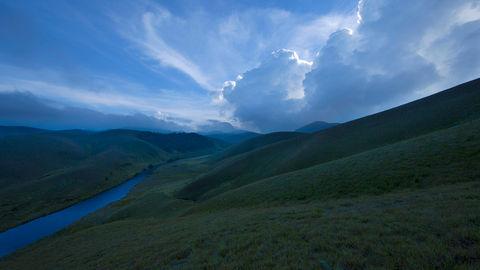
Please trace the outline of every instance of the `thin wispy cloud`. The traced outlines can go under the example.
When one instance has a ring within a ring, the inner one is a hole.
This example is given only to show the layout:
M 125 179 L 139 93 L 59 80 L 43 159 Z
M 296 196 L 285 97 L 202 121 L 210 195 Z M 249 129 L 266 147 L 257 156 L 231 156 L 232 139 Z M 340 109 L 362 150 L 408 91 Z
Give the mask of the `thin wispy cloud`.
M 145 54 L 156 60 L 162 65 L 178 69 L 186 74 L 207 90 L 214 90 L 214 87 L 209 82 L 209 80 L 206 75 L 201 72 L 199 67 L 186 58 L 185 56 L 168 45 L 159 34 L 156 29 L 157 25 L 164 19 L 164 15 L 160 15 L 160 19 L 155 13 L 148 12 L 142 15 L 142 20 L 144 32 L 144 39 L 139 39 L 135 37 L 129 36 L 134 42 L 139 44 L 144 51 Z
M 285 10 L 272 8 L 266 9 L 262 8 L 258 9 L 252 8 L 240 11 L 228 12 L 219 16 L 213 16 L 203 9 L 188 12 L 181 18 L 176 16 L 158 4 L 151 2 L 135 5 L 135 16 L 128 17 L 117 14 L 111 16 L 115 22 L 118 32 L 135 46 L 151 65 L 154 69 L 158 70 L 158 65 L 176 69 L 187 75 L 206 90 L 219 91 L 224 81 L 258 65 L 270 52 L 283 48 L 290 48 L 295 50 L 307 59 L 313 59 L 316 53 L 324 44 L 330 34 L 342 28 L 355 28 L 355 13 L 351 11 L 344 14 L 337 12 L 305 17 Z
M 107 113 L 128 114 L 142 113 L 161 118 L 167 117 L 192 124 L 197 125 L 211 119 L 221 119 L 214 106 L 208 106 L 210 98 L 192 94 L 184 95 L 175 91 L 164 89 L 149 89 L 137 84 L 111 77 L 107 78 L 93 77 L 89 79 L 90 84 L 96 85 L 96 87 L 74 86 L 67 82 L 59 80 L 53 71 L 44 72 L 41 77 L 31 75 L 27 70 L 2 66 L 1 70 L 15 70 L 16 77 L 9 73 L 1 73 L 0 78 L 0 92 L 13 92 L 17 91 L 28 92 L 37 97 L 57 101 L 70 106 L 87 108 Z

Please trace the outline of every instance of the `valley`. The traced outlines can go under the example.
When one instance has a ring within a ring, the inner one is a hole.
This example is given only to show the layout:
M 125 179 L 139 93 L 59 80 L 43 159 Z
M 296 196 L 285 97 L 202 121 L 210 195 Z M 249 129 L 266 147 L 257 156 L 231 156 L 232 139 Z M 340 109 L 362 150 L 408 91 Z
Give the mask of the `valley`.
M 0 260 L 0 269 L 54 269 L 59 267 L 71 269 L 128 269 L 259 268 L 292 269 L 477 269 L 480 264 L 480 78 L 428 97 L 379 113 L 312 133 L 283 132 L 259 135 L 230 146 L 220 141 L 210 141 L 210 146 L 190 153 L 165 148 L 134 164 L 147 166 L 155 161 L 159 164 L 147 178 L 132 189 L 127 197 L 87 216 L 78 222 L 54 235 L 43 239 Z M 151 135 L 141 137 L 152 142 Z

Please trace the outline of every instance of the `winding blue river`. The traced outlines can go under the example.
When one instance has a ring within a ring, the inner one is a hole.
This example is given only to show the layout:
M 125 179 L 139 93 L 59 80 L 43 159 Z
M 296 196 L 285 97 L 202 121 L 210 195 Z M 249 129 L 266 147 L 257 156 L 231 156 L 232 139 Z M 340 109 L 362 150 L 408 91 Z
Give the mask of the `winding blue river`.
M 111 203 L 121 199 L 127 195 L 131 189 L 145 178 L 147 172 L 145 172 L 134 177 L 115 187 L 86 200 L 80 202 L 62 210 L 50 214 L 36 219 L 8 230 L 0 234 L 0 257 L 10 254 L 16 250 L 47 236 L 51 235 L 77 221 L 88 214 L 106 206 Z

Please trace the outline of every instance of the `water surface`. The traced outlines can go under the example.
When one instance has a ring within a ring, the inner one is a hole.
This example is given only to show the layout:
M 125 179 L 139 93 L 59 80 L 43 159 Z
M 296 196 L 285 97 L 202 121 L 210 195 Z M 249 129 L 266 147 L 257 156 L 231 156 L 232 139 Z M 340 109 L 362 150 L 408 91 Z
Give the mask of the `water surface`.
M 7 255 L 18 249 L 23 247 L 45 237 L 53 234 L 77 221 L 88 214 L 106 206 L 111 203 L 121 199 L 126 196 L 133 187 L 145 178 L 146 173 L 142 173 L 113 188 L 98 194 L 95 196 L 75 204 L 67 208 L 33 220 L 29 222 L 10 229 L 0 234 L 0 257 Z

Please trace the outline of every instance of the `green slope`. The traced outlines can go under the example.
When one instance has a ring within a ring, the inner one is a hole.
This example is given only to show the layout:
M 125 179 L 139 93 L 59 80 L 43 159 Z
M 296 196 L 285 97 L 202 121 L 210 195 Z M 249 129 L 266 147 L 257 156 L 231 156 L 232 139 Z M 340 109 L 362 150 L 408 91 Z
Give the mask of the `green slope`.
M 480 118 L 463 124 L 357 154 L 303 169 L 260 180 L 233 190 L 224 193 L 210 199 L 201 204 L 201 209 L 223 209 L 259 205 L 281 204 L 290 201 L 320 200 L 335 199 L 363 195 L 377 195 L 399 190 L 410 189 L 422 189 L 447 184 L 480 180 Z
M 397 109 L 348 123 L 337 131 L 338 140 L 321 133 L 326 143 L 335 144 L 308 148 L 312 151 L 329 149 L 328 158 L 309 167 L 277 174 L 273 177 L 255 178 L 237 186 L 233 184 L 208 190 L 203 200 L 191 201 L 174 198 L 175 193 L 218 170 L 224 170 L 229 162 L 240 162 L 245 169 L 255 168 L 258 176 L 262 169 L 270 170 L 268 161 L 256 167 L 256 156 L 271 151 L 270 162 L 277 162 L 280 155 L 286 155 L 281 145 L 290 150 L 309 144 L 316 136 L 297 137 L 233 156 L 213 169 L 209 157 L 180 160 L 160 166 L 151 177 L 141 184 L 125 199 L 91 215 L 68 229 L 21 250 L 0 261 L 0 269 L 213 269 L 480 269 L 480 118 L 477 110 L 480 103 L 474 91 L 463 85 L 459 91 L 448 92 Z M 353 139 L 340 132 L 346 130 L 365 135 L 358 138 L 359 145 L 355 145 Z M 402 119 L 398 114 L 409 115 L 416 115 L 415 120 Z M 438 108 L 446 105 L 451 112 L 446 114 Z M 375 144 L 367 134 L 382 141 Z M 356 151 L 346 152 L 347 146 L 354 147 Z M 396 127 L 409 126 L 411 131 Z M 298 153 L 305 154 L 309 149 L 302 149 Z M 421 125 L 413 128 L 411 122 Z
M 103 132 L 88 132 L 75 130 L 65 131 L 44 131 L 40 132 L 26 133 L 11 132 L 7 135 L 0 138 L 0 231 L 45 214 L 65 207 L 116 185 L 153 163 L 160 163 L 183 157 L 208 154 L 223 148 L 224 144 L 216 140 L 191 133 L 165 134 L 127 130 L 114 130 Z M 16 127 L 9 130 L 18 130 Z
M 18 270 L 23 269 L 240 269 L 403 269 L 478 269 L 480 234 L 478 228 L 480 220 L 480 186 L 477 182 L 369 197 L 322 202 L 298 203 L 266 208 L 242 208 L 191 215 L 164 217 L 161 212 L 175 203 L 164 199 L 141 207 L 153 214 L 147 217 L 138 216 L 85 227 L 79 224 L 52 237 L 45 239 L 10 256 L 0 263 L 0 269 Z
M 112 269 L 152 268 L 169 269 L 221 268 L 332 269 L 478 269 L 480 254 L 480 234 L 478 229 L 480 220 L 480 165 L 480 119 L 310 168 L 262 180 L 198 203 L 171 198 L 172 186 L 188 183 L 193 176 L 206 170 L 201 159 L 174 162 L 159 168 L 153 178 L 143 183 L 126 199 L 89 216 L 81 222 L 55 236 L 45 239 L 10 256 L 0 264 L 0 269 L 51 269 L 57 267 L 91 269 L 101 268 Z M 191 168 L 189 173 L 181 168 Z
M 295 130 L 297 132 L 309 133 L 313 133 L 330 128 L 339 124 L 340 123 L 330 123 L 322 121 L 316 121 L 301 127 Z
M 311 135 L 298 137 L 250 152 L 231 159 L 181 190 L 178 195 L 182 198 L 197 200 L 204 199 L 234 188 L 268 177 L 308 167 L 365 151 L 453 126 L 480 117 L 480 78 L 433 95 L 383 112 L 345 123 Z
M 234 145 L 221 152 L 214 157 L 214 160 L 219 161 L 225 159 L 248 152 L 271 144 L 281 141 L 290 139 L 302 135 L 302 133 L 296 132 L 276 132 L 263 135 L 258 135 L 255 137 Z
M 243 132 L 227 133 L 212 133 L 202 134 L 208 137 L 224 141 L 228 143 L 235 144 L 240 143 L 244 141 L 255 137 L 261 135 L 261 134 L 253 132 L 245 131 L 241 131 Z

